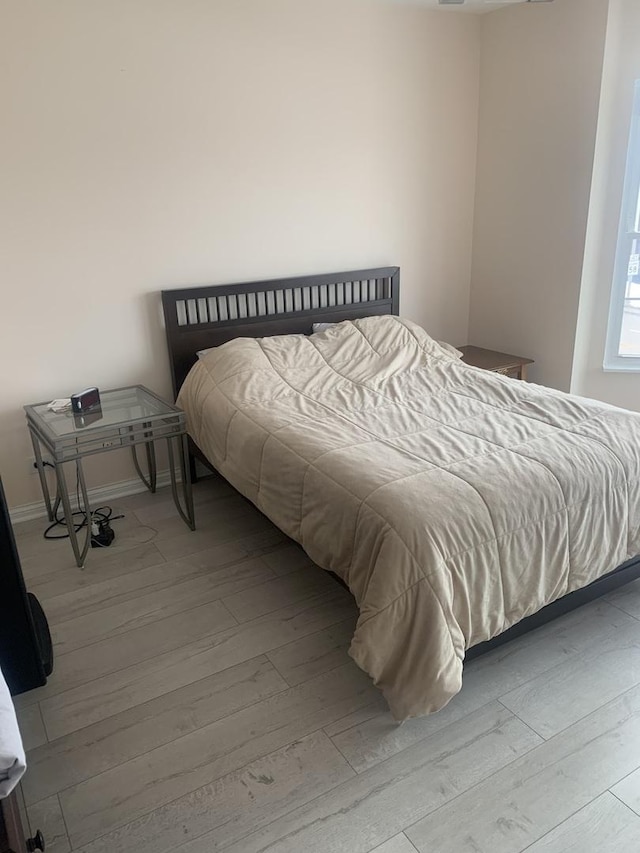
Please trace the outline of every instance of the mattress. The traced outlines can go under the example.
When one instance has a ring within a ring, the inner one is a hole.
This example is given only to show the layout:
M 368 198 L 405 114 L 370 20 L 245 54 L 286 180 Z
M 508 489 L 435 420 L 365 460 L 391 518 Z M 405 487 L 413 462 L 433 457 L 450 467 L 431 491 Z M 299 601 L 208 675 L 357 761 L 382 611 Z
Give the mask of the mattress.
M 203 354 L 186 379 L 177 403 L 186 410 L 190 435 L 220 473 L 289 536 L 299 542 L 316 564 L 343 577 L 358 603 L 359 616 L 349 653 L 382 690 L 397 720 L 438 711 L 461 689 L 465 649 L 495 636 L 557 598 L 583 586 L 640 552 L 640 415 L 468 366 L 412 322 L 388 316 L 341 323 L 318 334 L 235 340 Z

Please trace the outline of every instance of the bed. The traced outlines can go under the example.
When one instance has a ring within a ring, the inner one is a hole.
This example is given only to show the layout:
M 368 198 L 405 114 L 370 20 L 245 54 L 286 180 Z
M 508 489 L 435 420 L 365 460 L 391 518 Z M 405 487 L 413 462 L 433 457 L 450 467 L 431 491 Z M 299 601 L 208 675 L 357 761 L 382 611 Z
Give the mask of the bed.
M 382 690 L 396 720 L 438 711 L 461 689 L 464 660 L 640 575 L 640 415 L 493 374 L 463 364 L 452 349 L 433 340 L 422 328 L 398 317 L 399 269 L 391 268 L 162 293 L 174 384 L 187 417 L 195 451 L 302 547 L 319 566 L 335 573 L 351 590 L 361 611 L 349 653 Z M 309 335 L 317 323 L 333 325 Z

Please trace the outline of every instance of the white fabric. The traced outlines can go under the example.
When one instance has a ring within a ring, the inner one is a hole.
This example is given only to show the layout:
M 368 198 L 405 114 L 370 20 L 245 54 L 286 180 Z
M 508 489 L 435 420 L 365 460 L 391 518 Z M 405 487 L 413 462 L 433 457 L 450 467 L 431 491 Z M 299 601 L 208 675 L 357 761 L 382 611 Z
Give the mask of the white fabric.
M 26 769 L 26 762 L 24 749 L 16 718 L 14 706 L 7 686 L 0 670 L 0 798 L 7 797 L 19 782 Z

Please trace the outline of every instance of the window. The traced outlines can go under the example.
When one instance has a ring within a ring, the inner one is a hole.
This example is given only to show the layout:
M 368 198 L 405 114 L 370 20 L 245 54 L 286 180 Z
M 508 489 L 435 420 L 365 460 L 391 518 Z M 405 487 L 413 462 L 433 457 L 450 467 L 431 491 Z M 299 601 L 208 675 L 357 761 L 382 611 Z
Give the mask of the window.
M 606 370 L 640 370 L 640 81 L 635 82 L 634 102 L 621 214 L 604 364 Z

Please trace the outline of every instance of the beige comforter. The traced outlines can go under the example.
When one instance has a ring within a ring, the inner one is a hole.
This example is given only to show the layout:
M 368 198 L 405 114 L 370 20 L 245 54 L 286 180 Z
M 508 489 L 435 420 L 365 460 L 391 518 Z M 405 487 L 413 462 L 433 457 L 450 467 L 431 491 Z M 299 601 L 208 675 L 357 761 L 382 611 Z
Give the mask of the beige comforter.
M 640 551 L 640 415 L 468 367 L 412 323 L 389 316 L 342 323 L 317 335 L 234 340 L 202 356 L 185 381 L 178 403 L 186 409 L 191 436 L 219 471 L 288 535 L 299 542 L 315 562 L 345 579 L 361 610 L 349 653 L 381 689 L 398 720 L 440 710 L 461 688 L 464 649 L 494 636 L 563 594 L 583 586 Z

